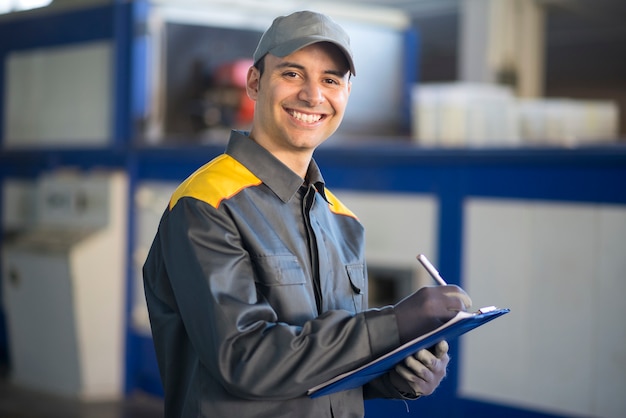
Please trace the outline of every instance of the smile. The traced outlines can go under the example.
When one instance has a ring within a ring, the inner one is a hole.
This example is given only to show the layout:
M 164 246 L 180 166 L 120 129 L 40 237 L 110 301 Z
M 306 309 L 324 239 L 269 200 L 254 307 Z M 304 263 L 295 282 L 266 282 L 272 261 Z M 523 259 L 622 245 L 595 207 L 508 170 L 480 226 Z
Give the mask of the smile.
M 291 109 L 287 111 L 291 116 L 300 121 L 306 123 L 312 124 L 317 122 L 321 120 L 324 116 L 325 115 L 319 114 L 308 114 L 296 111 L 292 109 Z

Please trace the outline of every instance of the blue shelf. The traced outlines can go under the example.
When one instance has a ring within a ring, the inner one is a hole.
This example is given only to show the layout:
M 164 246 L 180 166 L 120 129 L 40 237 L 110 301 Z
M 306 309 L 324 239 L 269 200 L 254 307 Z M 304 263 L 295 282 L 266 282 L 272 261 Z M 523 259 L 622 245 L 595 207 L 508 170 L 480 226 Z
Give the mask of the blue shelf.
M 443 149 L 421 147 L 396 138 L 371 138 L 347 143 L 336 141 L 317 150 L 315 157 L 330 188 L 380 192 L 432 194 L 439 199 L 438 251 L 440 264 L 446 266 L 446 280 L 460 285 L 462 256 L 463 202 L 469 196 L 615 204 L 626 204 L 626 146 L 621 144 L 572 148 L 532 147 L 489 149 L 475 148 Z M 201 165 L 223 152 L 224 146 L 138 146 L 133 131 L 134 115 L 142 106 L 138 97 L 144 94 L 136 81 L 143 69 L 142 46 L 136 36 L 147 15 L 147 2 L 115 2 L 111 5 L 45 15 L 33 14 L 0 25 L 0 60 L 13 50 L 50 46 L 101 39 L 111 39 L 115 44 L 115 119 L 110 148 L 68 148 L 37 150 L 0 150 L 0 180 L 9 177 L 33 178 L 43 171 L 71 167 L 86 171 L 97 167 L 121 169 L 130 175 L 131 195 L 140 183 L 146 181 L 181 181 Z M 463 400 L 456 397 L 458 366 L 452 361 L 449 376 L 435 396 L 420 401 L 419 407 L 410 405 L 410 415 L 425 417 L 432 416 L 464 417 L 488 415 L 527 418 L 549 418 L 541 414 Z M 126 392 L 139 389 L 158 394 L 162 392 L 151 338 L 136 334 L 129 326 L 127 338 Z M 404 415 L 407 407 L 401 402 L 367 401 L 367 417 L 388 416 L 391 410 Z M 135 222 L 133 208 L 129 206 L 129 261 L 133 250 Z M 127 269 L 129 278 L 127 310 L 130 315 L 133 288 L 130 264 Z M 409 32 L 407 42 L 410 48 L 417 48 L 417 38 Z M 458 345 L 452 344 L 452 358 L 458 358 Z M 4 97 L 5 86 L 0 82 L 0 97 Z M 5 80 L 4 69 L 0 65 L 0 80 Z M 4 114 L 4 104 L 0 102 L 0 115 Z M 3 341 L 0 320 L 0 346 Z M 5 128 L 0 118 L 0 133 Z

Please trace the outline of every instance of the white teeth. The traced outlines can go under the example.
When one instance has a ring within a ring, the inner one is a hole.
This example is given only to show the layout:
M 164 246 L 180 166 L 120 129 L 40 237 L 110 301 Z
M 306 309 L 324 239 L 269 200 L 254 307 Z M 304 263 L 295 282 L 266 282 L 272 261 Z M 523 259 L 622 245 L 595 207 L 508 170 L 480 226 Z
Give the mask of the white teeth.
M 295 111 L 291 111 L 291 115 L 295 118 L 306 123 L 314 123 L 320 120 L 323 116 L 319 115 L 306 114 Z

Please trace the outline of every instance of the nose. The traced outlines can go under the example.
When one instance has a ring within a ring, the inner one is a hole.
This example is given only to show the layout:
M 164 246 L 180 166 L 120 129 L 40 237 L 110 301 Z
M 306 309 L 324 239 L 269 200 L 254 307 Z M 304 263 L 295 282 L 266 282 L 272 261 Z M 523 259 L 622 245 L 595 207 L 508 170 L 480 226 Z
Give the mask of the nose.
M 303 84 L 298 96 L 300 100 L 306 102 L 309 106 L 313 107 L 318 105 L 324 102 L 325 98 L 324 97 L 322 86 L 317 83 L 313 81 L 309 80 Z

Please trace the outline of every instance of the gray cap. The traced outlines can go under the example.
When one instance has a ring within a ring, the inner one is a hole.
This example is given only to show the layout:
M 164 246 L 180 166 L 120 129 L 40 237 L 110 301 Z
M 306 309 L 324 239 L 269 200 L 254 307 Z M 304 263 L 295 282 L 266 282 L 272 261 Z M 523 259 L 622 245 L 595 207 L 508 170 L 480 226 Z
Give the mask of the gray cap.
M 349 64 L 351 73 L 355 76 L 355 71 L 349 37 L 343 28 L 326 15 L 309 11 L 301 11 L 285 16 L 277 17 L 267 31 L 263 34 L 255 51 L 253 57 L 255 64 L 268 53 L 278 57 L 284 57 L 302 48 L 318 42 L 330 42 L 336 45 L 344 54 Z

